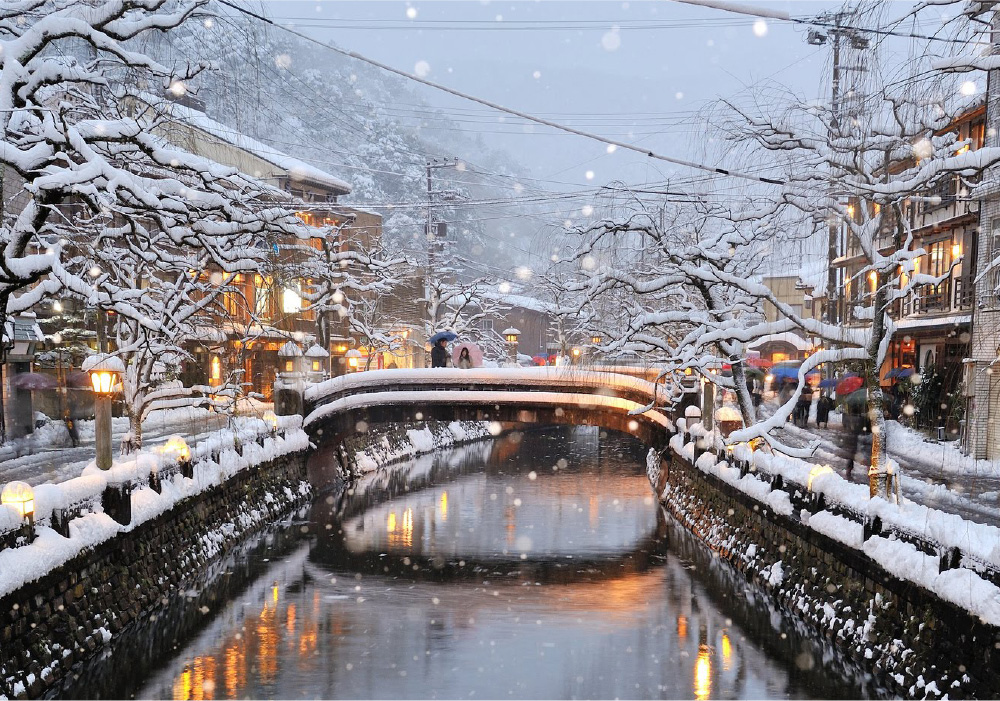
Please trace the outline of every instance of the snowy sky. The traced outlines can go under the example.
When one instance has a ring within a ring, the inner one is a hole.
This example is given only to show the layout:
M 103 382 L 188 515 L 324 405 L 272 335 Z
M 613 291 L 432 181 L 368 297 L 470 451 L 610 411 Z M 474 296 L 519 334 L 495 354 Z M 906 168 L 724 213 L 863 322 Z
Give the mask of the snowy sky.
M 428 78 L 498 103 L 672 155 L 695 156 L 700 129 L 688 123 L 692 114 L 717 97 L 746 97 L 758 81 L 780 81 L 809 99 L 825 94 L 828 48 L 806 44 L 806 27 L 779 21 L 760 22 L 753 17 L 672 2 L 610 2 L 573 0 L 530 2 L 444 1 L 402 2 L 267 2 L 264 7 L 275 20 L 294 23 L 297 29 L 407 71 L 426 74 Z M 486 108 L 422 87 L 424 99 L 463 120 L 463 127 L 508 150 L 538 178 L 580 185 L 598 185 L 618 178 L 632 183 L 663 179 L 666 165 L 621 150 L 610 155 L 603 144 L 506 119 Z M 760 2 L 756 5 L 808 17 L 836 6 L 832 2 Z

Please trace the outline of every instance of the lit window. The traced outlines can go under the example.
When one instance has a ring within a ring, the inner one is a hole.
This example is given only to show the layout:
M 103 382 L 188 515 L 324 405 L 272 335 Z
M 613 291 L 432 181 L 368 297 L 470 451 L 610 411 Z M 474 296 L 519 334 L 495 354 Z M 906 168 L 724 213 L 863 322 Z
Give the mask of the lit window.
M 296 313 L 302 311 L 302 299 L 300 295 L 297 291 L 287 288 L 283 289 L 282 302 L 282 308 L 284 313 Z
M 221 380 L 221 359 L 217 356 L 213 356 L 211 363 L 211 375 L 213 380 Z

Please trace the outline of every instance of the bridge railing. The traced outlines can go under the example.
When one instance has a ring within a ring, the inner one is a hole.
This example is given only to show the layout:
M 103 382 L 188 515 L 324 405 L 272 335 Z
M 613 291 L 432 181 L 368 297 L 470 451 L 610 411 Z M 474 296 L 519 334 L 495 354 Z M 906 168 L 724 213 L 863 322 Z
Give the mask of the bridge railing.
M 464 389 L 483 391 L 562 391 L 571 390 L 576 393 L 591 393 L 623 397 L 661 408 L 670 406 L 672 401 L 662 385 L 642 377 L 601 369 L 568 366 L 563 367 L 509 368 L 475 368 L 466 370 L 446 368 L 430 369 L 369 371 L 342 376 L 313 385 L 305 390 L 307 411 L 347 396 L 395 390 L 417 390 L 424 391 Z

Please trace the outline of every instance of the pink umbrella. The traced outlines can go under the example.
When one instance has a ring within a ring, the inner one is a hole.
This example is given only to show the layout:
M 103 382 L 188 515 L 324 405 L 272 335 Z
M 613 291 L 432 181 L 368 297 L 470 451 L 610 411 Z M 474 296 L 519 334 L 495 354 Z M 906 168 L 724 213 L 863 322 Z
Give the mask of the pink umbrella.
M 456 345 L 453 349 L 453 362 L 456 368 L 459 366 L 459 359 L 463 348 L 467 348 L 473 367 L 482 367 L 483 353 L 479 346 L 473 343 L 468 342 L 464 342 Z

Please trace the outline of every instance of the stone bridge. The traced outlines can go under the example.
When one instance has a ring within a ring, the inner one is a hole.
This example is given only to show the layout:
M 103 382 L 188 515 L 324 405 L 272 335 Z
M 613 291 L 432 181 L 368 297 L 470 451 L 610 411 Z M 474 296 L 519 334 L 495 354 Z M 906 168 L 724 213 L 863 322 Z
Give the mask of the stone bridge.
M 543 425 L 564 424 L 597 426 L 634 435 L 645 444 L 662 450 L 674 428 L 667 412 L 672 403 L 664 386 L 642 378 L 618 372 L 569 367 L 385 370 L 357 373 L 339 377 L 312 386 L 305 391 L 305 429 L 316 442 L 338 442 L 372 424 L 427 420 L 450 421 L 460 420 Z

